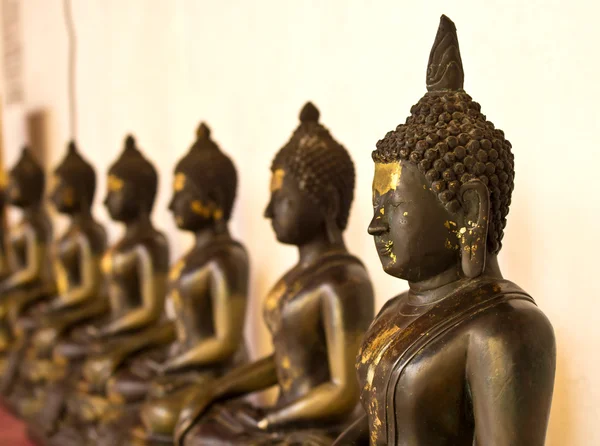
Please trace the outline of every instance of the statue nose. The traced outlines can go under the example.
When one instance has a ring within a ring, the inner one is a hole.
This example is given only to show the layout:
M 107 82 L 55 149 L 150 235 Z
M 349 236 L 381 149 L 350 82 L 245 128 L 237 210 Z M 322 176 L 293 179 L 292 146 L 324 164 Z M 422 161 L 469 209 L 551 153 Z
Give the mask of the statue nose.
M 368 233 L 373 236 L 379 235 L 385 233 L 390 229 L 385 218 L 381 215 L 378 211 L 371 221 L 368 227 Z
M 272 219 L 273 217 L 273 202 L 271 198 L 264 212 L 264 217 L 268 219 Z

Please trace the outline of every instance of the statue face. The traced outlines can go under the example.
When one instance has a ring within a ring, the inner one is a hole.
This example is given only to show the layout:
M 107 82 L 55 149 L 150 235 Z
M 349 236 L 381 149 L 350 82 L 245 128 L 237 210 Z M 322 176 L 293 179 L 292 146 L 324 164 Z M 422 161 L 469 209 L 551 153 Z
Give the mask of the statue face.
M 300 189 L 296 181 L 282 169 L 278 169 L 273 172 L 271 184 L 271 199 L 265 211 L 265 217 L 270 219 L 277 238 L 280 242 L 299 246 L 311 240 L 321 231 L 325 231 L 325 223 L 321 212 L 311 197 Z
M 52 190 L 50 194 L 50 199 L 58 212 L 65 214 L 72 214 L 80 209 L 79 197 L 77 196 L 75 187 L 68 181 L 64 178 L 59 176 L 55 176 Z
M 445 209 L 431 190 L 425 178 L 413 164 L 402 161 L 386 164 L 376 163 L 373 184 L 373 196 L 374 216 L 369 226 L 369 233 L 374 236 L 375 244 L 384 270 L 389 274 L 412 282 L 416 282 L 430 278 L 456 265 L 459 260 L 458 250 L 460 245 L 457 236 L 457 219 Z
M 223 213 L 221 209 L 211 201 L 182 173 L 176 173 L 173 185 L 173 196 L 169 205 L 169 208 L 173 214 L 177 226 L 182 230 L 197 231 L 213 225 L 215 221 L 223 219 Z
M 125 222 L 133 220 L 139 215 L 140 209 L 142 209 L 140 192 L 138 190 L 140 187 L 132 182 L 109 173 L 107 184 L 108 191 L 104 203 L 110 215 L 113 220 Z

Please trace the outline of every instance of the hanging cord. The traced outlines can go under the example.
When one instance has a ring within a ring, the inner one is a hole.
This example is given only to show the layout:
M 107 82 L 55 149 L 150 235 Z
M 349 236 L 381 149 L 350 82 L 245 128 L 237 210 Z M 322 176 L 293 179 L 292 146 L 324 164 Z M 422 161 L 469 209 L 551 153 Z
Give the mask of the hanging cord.
M 64 0 L 64 18 L 67 31 L 69 48 L 68 57 L 68 86 L 69 108 L 69 114 L 71 139 L 75 140 L 77 132 L 77 120 L 76 85 L 76 52 L 77 46 L 75 30 L 72 12 L 72 7 L 71 0 Z

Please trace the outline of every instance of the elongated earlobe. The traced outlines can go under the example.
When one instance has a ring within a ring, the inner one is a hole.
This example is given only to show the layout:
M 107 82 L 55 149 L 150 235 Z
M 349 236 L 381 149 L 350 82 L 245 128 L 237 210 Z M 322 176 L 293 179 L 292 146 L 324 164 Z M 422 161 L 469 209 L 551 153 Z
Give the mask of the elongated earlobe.
M 464 218 L 462 226 L 459 230 L 461 250 L 461 264 L 464 275 L 469 278 L 476 278 L 484 272 L 487 252 L 487 238 L 489 223 L 490 206 L 489 191 L 486 185 L 478 179 L 465 183 L 461 188 L 459 195 L 464 213 Z
M 328 239 L 330 243 L 334 244 L 338 243 L 342 241 L 341 232 L 337 224 L 337 220 L 339 212 L 339 197 L 331 187 L 327 192 L 330 197 L 328 208 L 324 210 L 323 214 L 325 219 L 325 227 L 327 234 Z

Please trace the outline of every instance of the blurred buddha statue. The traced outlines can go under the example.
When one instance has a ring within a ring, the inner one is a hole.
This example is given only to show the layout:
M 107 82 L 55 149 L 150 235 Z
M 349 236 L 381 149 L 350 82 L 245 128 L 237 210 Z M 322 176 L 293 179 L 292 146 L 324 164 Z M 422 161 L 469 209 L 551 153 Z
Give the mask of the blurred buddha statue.
M 385 273 L 409 281 L 409 290 L 387 302 L 366 334 L 357 363 L 364 415 L 336 441 L 340 446 L 351 445 L 465 445 L 516 445 L 543 446 L 551 403 L 555 368 L 555 342 L 551 324 L 526 292 L 501 276 L 498 259 L 513 188 L 514 159 L 508 139 L 482 114 L 480 105 L 463 90 L 463 71 L 455 25 L 443 15 L 427 68 L 427 92 L 412 109 L 409 118 L 379 141 L 373 155 L 375 166 L 373 185 L 374 216 L 369 226 Z
M 196 386 L 180 415 L 176 429 L 176 445 L 294 445 L 299 444 L 328 445 L 352 418 L 359 397 L 354 362 L 362 338 L 373 316 L 373 291 L 367 272 L 359 260 L 347 251 L 343 239 L 354 191 L 354 167 L 348 153 L 319 122 L 319 111 L 309 102 L 301 112 L 299 126 L 288 143 L 277 153 L 272 165 L 271 196 L 265 215 L 270 219 L 277 238 L 280 242 L 297 246 L 299 250 L 299 260 L 275 285 L 264 302 L 264 317 L 272 336 L 274 351 L 271 355 L 233 370 L 209 386 Z M 243 396 L 277 386 L 279 395 L 273 407 L 253 407 Z
M 67 155 L 54 172 L 54 183 L 51 200 L 58 211 L 69 217 L 70 222 L 66 231 L 54 244 L 52 255 L 57 286 L 57 296 L 41 309 L 42 311 L 20 318 L 18 324 L 34 327 L 33 339 L 28 344 L 26 357 L 20 368 L 20 378 L 18 384 L 12 386 L 11 399 L 18 412 L 25 416 L 40 408 L 44 400 L 44 385 L 63 369 L 52 361 L 52 349 L 56 343 L 68 336 L 74 327 L 106 313 L 108 309 L 108 302 L 102 292 L 102 280 L 100 266 L 101 257 L 106 247 L 106 234 L 103 228 L 94 218 L 91 211 L 96 185 L 96 175 L 92 166 L 81 156 L 73 142 L 68 145 Z M 25 408 L 24 405 L 30 406 L 31 410 Z
M 99 424 L 110 411 L 110 402 L 106 396 L 107 383 L 121 367 L 125 367 L 127 360 L 144 350 L 173 341 L 174 331 L 171 325 L 161 320 L 167 281 L 169 254 L 167 241 L 163 234 L 156 230 L 151 221 L 151 213 L 156 195 L 158 179 L 156 170 L 137 148 L 133 137 L 128 136 L 121 156 L 110 168 L 108 176 L 108 192 L 105 202 L 112 219 L 125 225 L 125 235 L 105 253 L 102 259 L 102 266 L 107 284 L 110 307 L 110 317 L 104 321 L 96 321 L 86 327 L 85 332 L 57 345 L 54 350 L 55 361 L 66 363 L 72 356 L 85 355 L 79 378 L 70 377 L 71 381 L 77 381 L 75 390 L 71 392 L 66 400 L 67 406 L 66 415 L 61 418 L 57 433 L 52 437 L 52 441 L 64 445 L 96 444 L 95 433 Z
M 9 351 L 19 351 L 24 338 L 29 327 L 17 327 L 17 320 L 25 311 L 29 311 L 42 300 L 53 295 L 55 291 L 50 254 L 52 238 L 52 226 L 44 205 L 43 198 L 46 175 L 29 148 L 24 148 L 18 161 L 9 174 L 6 196 L 9 204 L 22 210 L 22 220 L 14 227 L 10 228 L 8 236 L 8 248 L 12 255 L 10 272 L 0 283 L 0 354 L 3 358 L 0 375 L 13 376 L 18 364 L 17 355 L 7 360 Z M 2 393 L 6 392 L 8 387 L 3 376 Z
M 228 226 L 236 194 L 237 176 L 235 166 L 211 138 L 209 129 L 203 122 L 198 128 L 196 141 L 185 156 L 177 163 L 174 174 L 173 195 L 169 207 L 179 228 L 194 234 L 195 242 L 191 249 L 172 267 L 169 276 L 168 304 L 173 310 L 177 339 L 168 347 L 143 354 L 109 381 L 109 398 L 126 403 L 139 402 L 140 397 L 148 397 L 142 408 L 144 425 L 134 430 L 134 435 L 146 444 L 153 443 L 172 445 L 174 428 L 181 408 L 192 386 L 206 387 L 217 377 L 247 360 L 243 337 L 249 271 L 248 256 L 243 246 L 231 237 Z M 112 445 L 117 443 L 114 436 L 108 435 L 103 444 Z M 127 428 L 121 416 L 118 423 Z
M 7 178 L 4 172 L 0 170 L 0 282 L 4 280 L 10 273 L 10 262 L 9 260 L 10 256 L 7 247 L 7 238 L 8 234 L 6 210 L 6 194 Z

